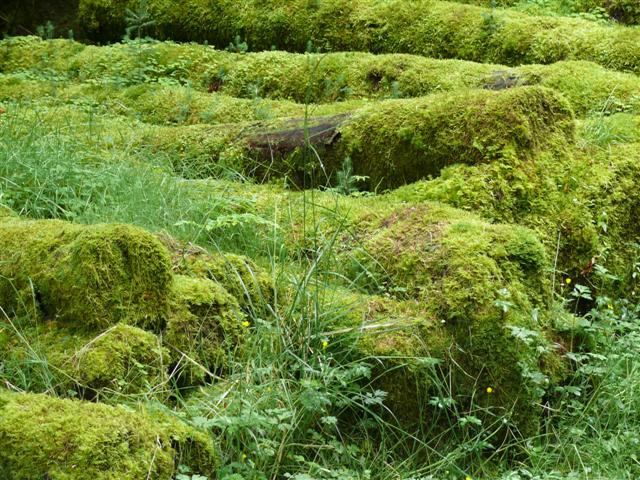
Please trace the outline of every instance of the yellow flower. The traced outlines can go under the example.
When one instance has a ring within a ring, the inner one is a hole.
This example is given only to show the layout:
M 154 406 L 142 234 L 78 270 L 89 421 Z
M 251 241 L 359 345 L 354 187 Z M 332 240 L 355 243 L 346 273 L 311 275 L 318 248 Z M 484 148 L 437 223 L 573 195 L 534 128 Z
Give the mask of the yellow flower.
M 247 456 L 246 454 L 242 454 L 242 459 L 243 461 L 246 460 Z
M 242 322 L 242 326 L 245 327 L 245 328 L 250 326 L 250 322 L 245 320 L 245 321 Z
M 466 475 L 465 480 L 472 480 L 472 477 L 468 476 L 467 477 Z
M 494 391 L 492 387 L 487 387 L 486 390 L 487 393 L 490 394 L 494 392 L 492 391 Z
M 565 283 L 568 285 L 570 285 L 572 281 L 572 279 L 570 278 L 566 278 Z
M 325 349 L 328 347 L 328 343 L 329 344 L 327 340 L 324 340 L 322 343 L 322 348 Z
M 613 310 L 613 305 L 612 304 L 608 304 L 608 308 L 611 310 Z

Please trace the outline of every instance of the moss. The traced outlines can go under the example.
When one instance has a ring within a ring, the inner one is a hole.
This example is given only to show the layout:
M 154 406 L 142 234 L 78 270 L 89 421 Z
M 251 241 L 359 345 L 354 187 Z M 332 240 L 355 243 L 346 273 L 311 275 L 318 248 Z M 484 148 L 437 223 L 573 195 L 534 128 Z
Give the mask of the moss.
M 586 20 L 531 16 L 517 12 L 438 1 L 412 1 L 398 0 L 387 2 L 331 0 L 318 3 L 299 0 L 284 4 L 278 1 L 262 2 L 246 0 L 240 9 L 236 2 L 226 1 L 213 5 L 205 0 L 185 0 L 176 3 L 157 0 L 149 4 L 156 23 L 152 33 L 155 38 L 207 42 L 225 48 L 240 33 L 253 50 L 267 50 L 274 46 L 280 49 L 302 52 L 306 50 L 308 41 L 327 50 L 365 50 L 380 53 L 413 53 L 428 56 L 466 59 L 484 62 L 497 62 L 512 65 L 523 63 L 550 63 L 566 59 L 589 60 L 620 70 L 638 70 L 640 55 L 637 30 L 622 27 L 600 26 Z M 121 31 L 126 6 L 135 6 L 133 2 L 109 2 L 101 0 L 81 0 L 79 10 L 79 23 L 86 25 L 89 38 L 103 41 L 120 39 L 121 32 L 114 38 L 112 31 Z
M 265 99 L 286 99 L 301 103 L 319 103 L 372 98 L 413 97 L 468 88 L 508 88 L 515 85 L 540 85 L 559 90 L 569 101 L 576 113 L 582 115 L 591 111 L 640 111 L 640 79 L 634 75 L 608 70 L 599 65 L 584 61 L 563 61 L 548 65 L 524 65 L 512 68 L 503 65 L 474 63 L 469 61 L 437 59 L 405 54 L 379 55 L 355 52 L 302 55 L 284 52 L 262 52 L 241 54 L 219 51 L 209 46 L 160 42 L 132 46 L 119 44 L 104 47 L 86 46 L 72 42 L 73 48 L 67 46 L 68 41 L 58 40 L 47 42 L 31 36 L 0 41 L 0 69 L 6 72 L 30 71 L 31 76 L 47 70 L 47 82 L 30 81 L 28 85 L 34 92 L 12 86 L 13 95 L 35 98 L 40 92 L 50 90 L 52 70 L 67 84 L 71 79 L 101 85 L 92 94 L 104 93 L 98 98 L 117 111 L 125 96 L 117 102 L 109 102 L 119 87 L 145 82 L 180 83 L 189 87 L 148 85 L 138 90 L 148 103 L 133 109 L 144 112 L 147 119 L 203 121 L 207 118 L 234 121 L 241 117 L 233 111 L 236 107 L 243 116 L 261 114 L 263 119 L 280 111 L 280 107 Z M 212 93 L 248 98 L 252 102 L 225 103 L 223 96 L 218 103 L 208 96 Z M 321 107 L 311 115 L 330 114 Z M 293 106 L 282 105 L 293 113 Z
M 6 342 L 0 341 L 0 359 L 8 365 L 15 365 L 18 373 L 23 371 L 34 355 L 47 364 L 52 377 L 49 383 L 59 392 L 66 395 L 70 391 L 74 391 L 83 399 L 113 400 L 123 395 L 145 394 L 152 391 L 162 397 L 161 387 L 166 381 L 170 359 L 169 352 L 161 347 L 159 338 L 153 334 L 132 326 L 118 324 L 96 335 L 86 331 L 66 327 L 55 322 L 48 322 L 36 327 L 21 327 L 19 335 L 6 332 Z M 12 383 L 17 382 L 11 376 L 11 370 L 7 366 L 2 377 Z
M 551 296 L 547 277 L 548 259 L 544 248 L 532 232 L 522 228 L 502 225 L 490 225 L 447 207 L 424 204 L 420 206 L 398 208 L 392 214 L 372 223 L 357 233 L 362 253 L 355 252 L 358 268 L 366 267 L 370 274 L 384 279 L 391 290 L 405 290 L 409 296 L 419 300 L 426 316 L 444 325 L 447 334 L 452 336 L 460 353 L 455 355 L 455 362 L 461 369 L 454 373 L 455 396 L 470 401 L 476 394 L 480 405 L 508 412 L 517 428 L 525 436 L 537 430 L 538 418 L 535 407 L 545 386 L 534 386 L 527 378 L 527 372 L 539 370 L 537 353 L 510 334 L 509 326 L 525 328 L 537 332 L 542 337 L 547 326 L 544 320 Z M 478 390 L 490 386 L 498 393 L 493 396 L 482 395 Z M 539 318 L 531 318 L 535 308 L 543 312 Z M 508 302 L 507 312 L 500 309 L 501 302 Z
M 41 395 L 0 392 L 0 441 L 4 447 L 0 451 L 0 471 L 8 478 L 19 480 L 30 480 L 35 478 L 116 480 L 151 478 L 171 480 L 176 472 L 176 466 L 183 463 L 199 474 L 210 476 L 218 463 L 216 449 L 207 436 L 167 417 L 157 419 L 142 411 L 85 402 L 57 399 Z
M 171 269 L 168 252 L 151 234 L 131 226 L 112 224 L 84 226 L 53 220 L 32 221 L 4 218 L 0 225 L 0 269 L 2 276 L 0 283 L 0 301 L 8 311 L 21 312 L 35 303 L 39 311 L 47 317 L 78 327 L 105 328 L 120 321 L 153 329 L 161 328 L 168 306 L 167 299 L 171 284 Z
M 213 253 L 191 244 L 183 244 L 165 235 L 160 235 L 159 239 L 165 244 L 171 253 L 174 272 L 179 274 L 200 279 L 209 279 L 221 285 L 237 302 L 241 309 L 248 313 L 256 314 L 263 311 L 273 300 L 275 287 L 268 273 L 249 258 L 245 256 L 221 252 Z
M 592 268 L 587 268 L 595 257 L 597 262 L 625 280 L 607 292 L 608 287 L 599 293 L 615 294 L 618 287 L 633 291 L 634 282 L 629 275 L 630 258 L 634 258 L 634 245 L 640 238 L 635 219 L 637 203 L 631 183 L 637 174 L 638 143 L 613 144 L 603 149 L 598 145 L 586 144 L 572 155 L 560 157 L 547 154 L 539 155 L 534 163 L 522 163 L 516 168 L 498 163 L 470 167 L 462 165 L 446 168 L 439 178 L 408 185 L 388 195 L 389 202 L 402 201 L 413 203 L 427 200 L 444 202 L 457 207 L 474 211 L 493 221 L 519 223 L 537 231 L 550 256 L 557 256 L 557 270 L 580 283 L 591 284 Z M 594 135 L 603 135 L 610 140 L 633 139 L 635 133 L 627 120 L 635 118 L 620 114 L 606 119 L 595 119 L 586 128 L 594 128 Z
M 389 405 L 393 414 L 415 425 L 430 412 L 429 399 L 442 394 L 433 391 L 434 379 L 448 377 L 456 407 L 466 411 L 475 411 L 480 408 L 506 416 L 519 434 L 527 436 L 537 431 L 540 412 L 536 406 L 548 385 L 531 382 L 533 372 L 540 372 L 545 364 L 558 366 L 548 359 L 543 360 L 539 352 L 512 334 L 511 327 L 529 330 L 542 345 L 552 328 L 549 319 L 551 293 L 547 273 L 549 260 L 542 245 L 531 231 L 520 227 L 488 224 L 475 217 L 441 205 L 425 203 L 419 206 L 394 207 L 391 212 L 379 214 L 371 211 L 366 219 L 355 217 L 352 224 L 353 235 L 342 240 L 345 247 L 337 264 L 346 266 L 340 271 L 369 291 L 378 291 L 381 284 L 388 293 L 407 297 L 403 302 L 370 298 L 354 309 L 354 315 L 346 317 L 339 326 L 347 325 L 362 333 L 359 346 L 363 355 L 379 358 L 386 373 L 380 372 L 380 387 L 389 393 Z M 478 415 L 489 422 L 491 417 L 478 411 Z M 486 387 L 491 387 L 496 394 L 486 395 Z M 363 278 L 376 280 L 362 283 Z
M 207 176 L 229 169 L 262 179 L 272 177 L 289 177 L 301 184 L 311 185 L 314 178 L 324 182 L 342 168 L 344 159 L 350 156 L 353 166 L 353 174 L 368 177 L 366 188 L 375 189 L 394 187 L 432 175 L 453 162 L 474 164 L 496 161 L 511 164 L 530 160 L 542 149 L 564 149 L 573 139 L 573 114 L 565 100 L 553 91 L 540 87 L 525 87 L 518 89 L 496 92 L 468 90 L 449 95 L 443 94 L 414 99 L 392 100 L 356 110 L 349 116 L 315 118 L 305 121 L 301 119 L 285 119 L 257 124 L 236 124 L 213 127 L 198 125 L 147 130 L 140 144 L 151 145 L 156 151 L 168 153 L 175 158 L 175 169 Z M 314 147 L 322 159 L 321 165 L 305 153 L 303 141 L 295 142 L 296 135 L 302 139 L 305 126 L 320 132 L 334 132 L 329 140 L 322 141 Z M 267 140 L 269 148 L 262 147 Z
M 567 103 L 550 90 L 537 87 L 526 87 L 498 93 L 469 91 L 456 94 L 442 94 L 415 100 L 391 101 L 357 111 L 352 118 L 340 131 L 344 155 L 352 159 L 355 174 L 369 177 L 368 184 L 373 187 L 393 187 L 439 173 L 441 169 L 453 162 L 475 164 L 499 160 L 503 163 L 511 164 L 532 159 L 536 152 L 549 147 L 562 146 L 573 139 L 573 114 Z
M 177 366 L 182 381 L 191 384 L 202 382 L 210 373 L 222 370 L 226 364 L 230 355 L 241 345 L 242 341 L 245 317 L 241 314 L 237 301 L 219 284 L 206 278 L 198 278 L 176 275 L 174 279 L 172 313 L 169 318 L 163 341 L 177 353 L 176 358 L 185 355 Z

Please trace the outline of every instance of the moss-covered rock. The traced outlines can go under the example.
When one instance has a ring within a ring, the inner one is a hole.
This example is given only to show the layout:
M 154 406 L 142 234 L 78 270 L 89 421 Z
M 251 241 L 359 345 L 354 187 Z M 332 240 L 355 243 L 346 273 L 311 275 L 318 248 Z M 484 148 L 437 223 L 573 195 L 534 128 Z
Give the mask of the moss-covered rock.
M 18 332 L 4 331 L 5 341 L 0 341 L 0 361 L 5 367 L 1 376 L 12 384 L 18 383 L 18 379 L 11 377 L 14 373 L 19 379 L 35 358 L 46 365 L 51 377 L 48 385 L 41 385 L 42 388 L 51 388 L 65 395 L 72 391 L 82 398 L 105 401 L 116 399 L 123 395 L 155 394 L 160 399 L 165 390 L 170 360 L 169 352 L 161 346 L 160 339 L 154 334 L 129 325 L 117 324 L 98 334 L 71 328 L 52 322 L 46 322 L 35 327 L 20 325 Z M 33 382 L 30 389 L 37 389 L 38 385 Z
M 150 234 L 132 226 L 112 224 L 85 226 L 54 220 L 24 220 L 5 218 L 0 223 L 0 304 L 10 313 L 33 312 L 33 307 L 45 316 L 78 327 L 106 328 L 121 321 L 151 329 L 160 329 L 168 309 L 168 300 L 172 277 L 168 252 L 159 241 Z
M 226 365 L 228 358 L 242 343 L 244 324 L 247 320 L 241 312 L 237 301 L 218 283 L 206 278 L 199 278 L 178 275 L 174 276 L 173 294 L 174 302 L 163 337 L 163 341 L 177 353 L 173 356 L 179 359 L 175 368 L 182 382 L 190 385 L 202 382 L 211 373 L 219 372 Z
M 218 463 L 216 448 L 206 435 L 168 417 L 151 417 L 147 412 L 78 401 L 56 399 L 45 395 L 9 393 L 5 391 L 0 393 L 0 473 L 6 478 L 17 480 L 31 480 L 37 478 L 88 480 L 138 480 L 144 478 L 167 480 L 173 479 L 178 465 L 185 464 L 198 474 L 211 477 Z
M 345 321 L 357 329 L 365 325 L 361 347 L 366 355 L 390 357 L 389 376 L 381 375 L 394 403 L 392 410 L 397 416 L 420 418 L 416 411 L 428 410 L 429 388 L 424 379 L 416 385 L 415 378 L 420 375 L 426 379 L 433 376 L 433 364 L 420 357 L 432 357 L 442 362 L 442 368 L 451 374 L 453 397 L 466 408 L 481 406 L 507 416 L 520 433 L 528 435 L 536 431 L 539 419 L 538 404 L 550 381 L 542 372 L 542 356 L 535 346 L 546 345 L 553 332 L 550 312 L 553 308 L 549 270 L 550 262 L 544 248 L 532 231 L 520 227 L 488 224 L 471 215 L 441 205 L 425 203 L 418 206 L 395 207 L 390 213 L 377 214 L 372 211 L 367 218 L 355 218 L 352 225 L 353 233 L 343 240 L 344 245 L 355 244 L 341 252 L 338 264 L 344 266 L 341 272 L 369 291 L 383 291 L 408 299 L 400 303 L 382 299 L 370 300 L 355 310 L 356 317 Z M 531 342 L 518 337 L 518 332 L 528 332 Z M 420 397 L 423 403 L 406 402 Z M 491 387 L 494 393 L 487 394 L 486 387 Z M 408 388 L 424 390 L 417 394 Z

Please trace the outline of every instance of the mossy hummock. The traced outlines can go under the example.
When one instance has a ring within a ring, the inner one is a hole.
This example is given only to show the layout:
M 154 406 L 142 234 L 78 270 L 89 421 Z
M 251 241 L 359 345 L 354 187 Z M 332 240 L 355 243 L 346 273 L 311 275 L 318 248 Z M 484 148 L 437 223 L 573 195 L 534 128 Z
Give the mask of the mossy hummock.
M 146 478 L 161 480 L 171 480 L 177 472 L 178 465 L 186 465 L 194 473 L 212 478 L 219 462 L 217 449 L 208 436 L 168 416 L 152 416 L 145 411 L 72 400 L 62 400 L 39 394 L 0 392 L 0 476 L 14 480 L 28 480 L 47 478 L 54 480 L 72 479 L 77 480 L 138 480 Z
M 175 275 L 173 288 L 175 300 L 162 341 L 174 351 L 174 357 L 178 359 L 174 369 L 179 375 L 183 383 L 190 385 L 201 383 L 213 373 L 221 370 L 227 361 L 242 344 L 244 316 L 241 312 L 237 301 L 219 284 L 207 278 L 197 278 L 180 275 Z
M 534 434 L 538 427 L 540 398 L 548 387 L 549 377 L 555 372 L 544 371 L 542 356 L 537 346 L 548 345 L 554 336 L 551 312 L 553 305 L 549 272 L 550 261 L 543 246 L 533 232 L 522 227 L 489 224 L 472 215 L 441 205 L 428 202 L 412 206 L 400 206 L 356 215 L 349 223 L 336 264 L 342 274 L 370 292 L 384 291 L 407 299 L 400 302 L 382 298 L 368 298 L 338 325 L 337 329 L 349 326 L 362 333 L 360 347 L 365 356 L 381 357 L 387 363 L 380 375 L 390 396 L 392 412 L 399 417 L 416 421 L 420 416 L 416 410 L 426 410 L 430 394 L 428 382 L 415 384 L 415 378 L 432 379 L 434 364 L 420 359 L 429 356 L 441 362 L 441 368 L 449 372 L 453 396 L 463 409 L 473 404 L 511 418 L 512 426 L 523 435 Z M 527 331 L 535 341 L 528 343 L 514 335 L 514 331 Z M 357 301 L 347 295 L 346 299 L 357 305 Z M 486 387 L 491 387 L 493 394 L 487 394 Z
M 112 224 L 85 226 L 54 220 L 21 220 L 8 217 L 0 221 L 0 302 L 9 313 L 37 312 L 50 319 L 55 319 L 73 326 L 104 329 L 121 321 L 158 331 L 167 315 L 172 278 L 170 259 L 166 248 L 151 234 L 133 226 Z
M 16 374 L 32 363 L 34 356 L 39 358 L 50 376 L 47 386 L 64 395 L 74 391 L 80 398 L 104 401 L 116 399 L 128 395 L 152 394 L 161 399 L 167 390 L 166 385 L 171 357 L 169 351 L 162 347 L 159 337 L 150 332 L 126 324 L 117 324 L 100 333 L 74 328 L 55 322 L 45 322 L 35 326 L 22 321 L 16 332 L 5 329 L 0 346 L 0 362 L 4 363 L 4 372 L 2 376 L 11 382 L 15 370 Z M 34 382 L 31 389 L 37 389 Z

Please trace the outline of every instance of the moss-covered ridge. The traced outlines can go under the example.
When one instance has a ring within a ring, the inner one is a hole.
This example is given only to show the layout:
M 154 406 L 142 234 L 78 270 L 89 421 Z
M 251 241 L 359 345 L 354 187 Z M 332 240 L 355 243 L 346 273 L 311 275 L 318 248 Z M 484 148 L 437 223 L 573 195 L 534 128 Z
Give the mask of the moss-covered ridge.
M 387 2 L 335 0 L 311 3 L 305 0 L 260 2 L 255 0 L 216 2 L 214 6 L 205 0 L 185 0 L 170 3 L 157 0 L 148 3 L 156 23 L 151 32 L 156 38 L 208 42 L 219 47 L 227 47 L 238 34 L 254 50 L 282 49 L 301 52 L 306 51 L 309 42 L 328 51 L 345 50 L 369 51 L 379 53 L 410 53 L 443 58 L 456 58 L 513 65 L 524 63 L 550 63 L 565 59 L 589 60 L 620 70 L 640 71 L 640 32 L 632 28 L 600 26 L 588 21 L 564 18 L 537 17 L 515 12 L 440 1 L 414 0 L 396 0 Z M 124 30 L 125 8 L 135 6 L 135 2 L 106 2 L 102 0 L 81 0 L 78 11 L 79 22 L 86 27 L 87 36 L 95 40 L 119 40 Z
M 450 95 L 443 94 L 414 99 L 392 100 L 355 110 L 352 114 L 326 117 L 279 119 L 263 122 L 210 126 L 204 125 L 149 127 L 129 131 L 135 145 L 168 155 L 178 172 L 189 172 L 191 176 L 206 176 L 229 170 L 240 172 L 260 179 L 287 176 L 300 184 L 329 183 L 348 157 L 352 160 L 354 174 L 368 177 L 368 184 L 371 189 L 393 187 L 433 175 L 451 163 L 475 164 L 496 161 L 512 164 L 533 159 L 541 151 L 550 150 L 562 155 L 567 146 L 573 142 L 574 131 L 572 110 L 564 99 L 551 90 L 540 87 L 524 87 L 503 91 L 463 91 Z M 315 148 L 319 158 L 305 148 L 307 131 L 309 141 Z
M 582 115 L 591 111 L 615 112 L 620 110 L 637 111 L 640 107 L 640 80 L 637 76 L 608 70 L 596 64 L 583 61 L 562 61 L 547 65 L 525 65 L 514 67 L 457 60 L 441 60 L 413 55 L 377 55 L 361 52 L 317 54 L 298 54 L 283 52 L 264 52 L 240 54 L 217 50 L 210 46 L 164 42 L 133 44 L 117 44 L 101 47 L 84 45 L 66 40 L 44 41 L 36 37 L 17 37 L 0 41 L 0 70 L 6 73 L 28 72 L 32 88 L 36 87 L 37 77 L 46 74 L 45 81 L 35 90 L 41 93 L 51 92 L 52 73 L 59 75 L 59 82 L 72 80 L 101 85 L 127 86 L 146 82 L 179 83 L 188 85 L 191 92 L 215 92 L 242 98 L 287 99 L 300 103 L 323 103 L 353 99 L 379 99 L 395 97 L 416 97 L 438 92 L 470 88 L 502 89 L 518 85 L 540 85 L 558 90 L 568 99 L 577 114 Z M 157 99 L 157 107 L 174 104 L 173 100 L 163 97 Z M 143 98 L 154 90 L 131 90 Z M 203 101 L 193 94 L 193 104 Z M 226 122 L 233 121 L 233 115 Z
M 553 13 L 589 13 L 599 9 L 605 10 L 612 20 L 623 23 L 634 25 L 640 24 L 640 5 L 634 0 L 574 0 L 570 2 L 559 2 L 558 9 L 562 11 Z M 463 0 L 459 3 L 465 3 L 479 5 L 488 7 L 491 6 L 509 7 L 521 4 L 520 0 Z M 552 12 L 554 11 L 552 6 Z
M 178 465 L 188 466 L 193 472 L 211 478 L 219 462 L 216 448 L 208 436 L 168 416 L 151 416 L 148 412 L 79 401 L 58 399 L 43 395 L 0 391 L 0 473 L 2 477 L 17 480 L 31 480 L 37 478 L 87 480 L 136 480 L 147 478 L 171 480 L 177 472 Z

